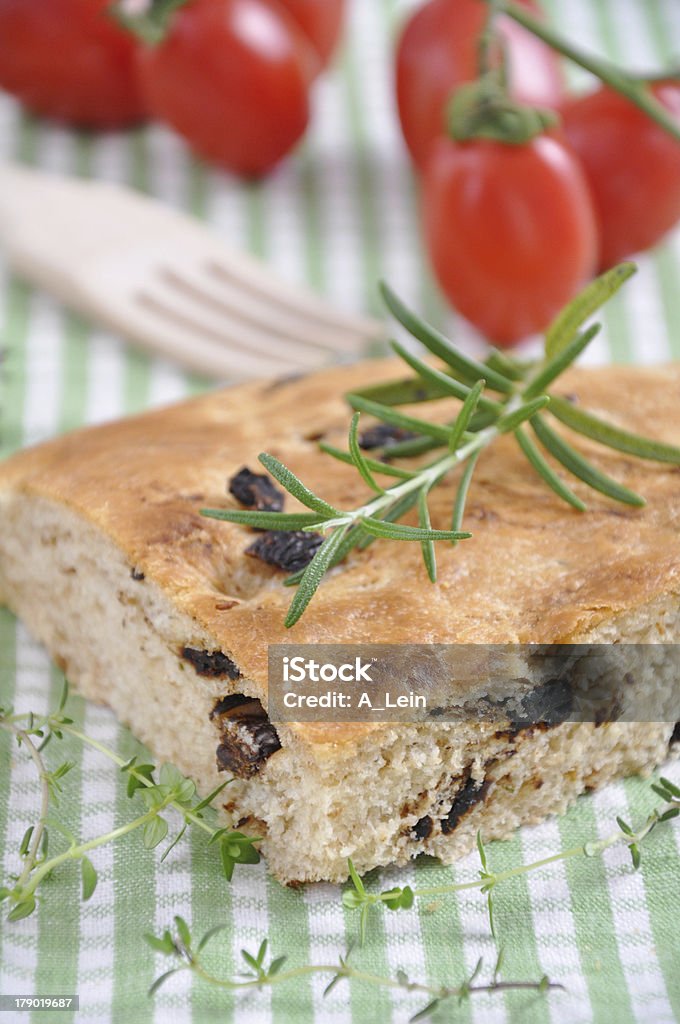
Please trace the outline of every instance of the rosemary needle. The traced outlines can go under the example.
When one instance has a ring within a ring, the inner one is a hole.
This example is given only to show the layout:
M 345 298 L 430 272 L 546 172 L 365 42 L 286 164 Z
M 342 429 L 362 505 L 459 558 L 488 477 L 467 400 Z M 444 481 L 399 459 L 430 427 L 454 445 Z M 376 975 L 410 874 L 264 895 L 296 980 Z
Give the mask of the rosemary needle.
M 308 567 L 285 582 L 297 588 L 285 621 L 290 627 L 301 617 L 328 571 L 339 564 L 356 547 L 363 548 L 377 539 L 420 542 L 425 567 L 432 582 L 436 579 L 435 541 L 447 539 L 455 543 L 471 536 L 463 528 L 465 500 L 479 456 L 503 434 L 513 436 L 532 470 L 539 474 L 549 488 L 576 511 L 583 513 L 587 506 L 545 459 L 541 448 L 551 454 L 567 473 L 613 500 L 640 507 L 645 499 L 600 470 L 551 427 L 550 416 L 569 430 L 602 445 L 644 459 L 680 465 L 680 449 L 658 441 L 647 439 L 608 423 L 548 390 L 598 334 L 599 324 L 583 327 L 592 314 L 627 281 L 636 269 L 632 263 L 622 263 L 590 283 L 555 319 L 546 332 L 545 357 L 533 363 L 523 363 L 494 350 L 482 364 L 458 351 L 451 342 L 404 305 L 386 284 L 381 290 L 391 314 L 444 365 L 436 368 L 394 341 L 393 348 L 416 376 L 363 389 L 346 396 L 354 412 L 349 430 L 347 452 L 322 442 L 321 449 L 334 459 L 353 465 L 371 493 L 365 502 L 354 509 L 338 509 L 310 490 L 297 476 L 271 455 L 262 454 L 259 459 L 277 481 L 310 511 L 290 514 L 253 510 L 203 509 L 203 515 L 260 529 L 319 531 L 325 538 Z M 363 413 L 411 435 L 384 449 L 382 460 L 436 453 L 431 461 L 412 467 L 393 466 L 363 454 L 357 429 Z M 452 512 L 452 530 L 432 530 L 427 496 L 450 472 L 461 465 L 463 469 Z M 399 405 L 422 405 L 436 398 L 460 403 L 450 422 L 440 422 L 403 412 Z M 418 514 L 417 528 L 398 521 L 416 505 Z M 377 479 L 380 475 L 397 478 L 386 487 Z

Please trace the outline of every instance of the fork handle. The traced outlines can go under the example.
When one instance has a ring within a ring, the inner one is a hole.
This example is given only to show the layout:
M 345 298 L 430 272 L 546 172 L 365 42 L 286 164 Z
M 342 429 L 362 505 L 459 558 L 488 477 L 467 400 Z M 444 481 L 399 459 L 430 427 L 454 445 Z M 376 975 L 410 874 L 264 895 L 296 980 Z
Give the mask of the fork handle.
M 24 223 L 51 220 L 58 211 L 60 202 L 69 187 L 68 179 L 30 169 L 16 164 L 0 163 L 0 236 L 6 244 L 11 244 L 14 236 Z

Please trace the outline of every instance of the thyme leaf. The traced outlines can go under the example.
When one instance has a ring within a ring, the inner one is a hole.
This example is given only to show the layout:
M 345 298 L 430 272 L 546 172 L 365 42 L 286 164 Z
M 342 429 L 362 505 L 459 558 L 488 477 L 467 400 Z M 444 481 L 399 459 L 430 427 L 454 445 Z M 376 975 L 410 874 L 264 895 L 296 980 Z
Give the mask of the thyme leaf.
M 161 764 L 155 781 L 156 766 L 149 764 L 139 764 L 136 757 L 126 761 L 104 744 L 78 729 L 64 712 L 68 696 L 66 683 L 58 707 L 42 717 L 32 713 L 16 714 L 10 709 L 0 709 L 0 728 L 12 734 L 31 759 L 40 780 L 40 807 L 38 821 L 26 830 L 19 845 L 18 853 L 22 866 L 20 873 L 11 877 L 8 884 L 0 888 L 0 898 L 8 903 L 7 920 L 16 921 L 28 916 L 35 910 L 40 887 L 55 871 L 71 862 L 79 863 L 82 899 L 86 901 L 94 894 L 98 880 L 97 870 L 90 857 L 91 852 L 139 829 L 145 846 L 151 849 L 163 842 L 169 830 L 166 812 L 180 817 L 183 824 L 178 833 L 163 853 L 162 861 L 190 827 L 207 833 L 208 845 L 218 844 L 225 877 L 230 880 L 236 863 L 253 864 L 260 860 L 256 839 L 226 827 L 218 828 L 208 819 L 216 814 L 210 805 L 230 780 L 221 784 L 205 798 L 197 800 L 195 784 L 170 764 Z M 57 797 L 61 790 L 60 781 L 74 765 L 67 760 L 49 770 L 44 758 L 45 740 L 51 737 L 61 740 L 68 736 L 89 746 L 116 764 L 127 778 L 127 796 L 135 803 L 140 796 L 144 810 L 113 830 L 86 840 L 77 838 L 64 823 L 50 814 L 50 807 L 57 804 Z M 48 836 L 51 832 L 62 838 L 61 849 L 48 856 Z

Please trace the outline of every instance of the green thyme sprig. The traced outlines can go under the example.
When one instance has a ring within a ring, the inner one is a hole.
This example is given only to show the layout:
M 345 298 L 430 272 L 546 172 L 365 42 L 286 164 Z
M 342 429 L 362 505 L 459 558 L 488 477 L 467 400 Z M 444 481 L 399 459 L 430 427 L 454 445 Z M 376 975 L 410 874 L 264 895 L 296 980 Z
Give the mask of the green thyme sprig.
M 634 871 L 640 867 L 641 859 L 640 845 L 658 825 L 680 816 L 680 788 L 668 779 L 662 777 L 650 787 L 664 802 L 653 810 L 639 827 L 635 828 L 620 817 L 616 818 L 618 828 L 604 838 L 568 848 L 548 857 L 499 872 L 493 871 L 489 865 L 488 854 L 480 833 L 477 833 L 477 847 L 480 859 L 480 869 L 477 878 L 467 881 L 432 887 L 411 888 L 410 886 L 396 887 L 377 893 L 369 892 L 350 859 L 347 864 L 350 877 L 349 886 L 343 891 L 342 902 L 347 909 L 359 911 L 359 938 L 362 946 L 366 938 L 369 916 L 373 910 L 384 906 L 391 910 L 410 909 L 417 899 L 448 896 L 466 890 L 477 889 L 486 896 L 490 928 L 495 938 L 493 898 L 498 886 L 509 879 L 546 867 L 557 862 L 578 857 L 590 858 L 602 855 L 608 849 L 619 844 L 628 847 Z
M 208 837 L 208 845 L 216 845 L 219 851 L 224 876 L 230 882 L 236 863 L 250 864 L 259 862 L 258 839 L 224 827 L 216 828 L 216 814 L 211 804 L 231 779 L 226 780 L 201 800 L 197 797 L 195 784 L 170 764 L 139 763 L 136 757 L 126 761 L 114 751 L 77 728 L 65 711 L 69 688 L 65 682 L 58 708 L 46 715 L 15 714 L 10 710 L 0 709 L 0 727 L 11 733 L 19 746 L 24 748 L 35 765 L 40 781 L 40 807 L 38 821 L 26 830 L 19 847 L 21 870 L 10 878 L 10 884 L 0 887 L 0 902 L 7 901 L 10 906 L 8 920 L 15 921 L 28 916 L 36 909 L 39 887 L 56 869 L 69 862 L 80 864 L 82 900 L 89 899 L 97 887 L 97 871 L 89 856 L 92 851 L 140 829 L 144 846 L 152 850 L 167 838 L 170 826 L 165 812 L 174 811 L 181 821 L 181 826 L 164 851 L 161 860 L 165 859 L 173 847 L 181 840 L 189 826 L 202 830 Z M 49 770 L 42 753 L 52 738 L 63 739 L 64 735 L 69 735 L 90 746 L 116 763 L 127 779 L 127 797 L 133 798 L 145 808 L 142 812 L 117 828 L 86 841 L 79 840 L 64 823 L 51 815 L 50 807 L 58 804 L 62 778 L 75 766 L 71 761 L 62 761 Z M 49 857 L 48 850 L 51 833 L 57 833 L 67 846 Z
M 521 362 L 494 349 L 483 364 L 460 352 L 449 340 L 405 306 L 387 285 L 381 287 L 389 311 L 442 365 L 438 367 L 422 360 L 396 341 L 391 344 L 395 352 L 416 373 L 414 377 L 362 389 L 346 396 L 354 412 L 349 428 L 347 452 L 322 442 L 321 449 L 336 460 L 353 465 L 371 493 L 369 499 L 353 509 L 339 509 L 309 489 L 294 473 L 271 454 L 262 453 L 259 460 L 280 485 L 309 511 L 286 513 L 233 509 L 202 509 L 204 516 L 248 526 L 273 530 L 321 532 L 325 537 L 306 569 L 289 578 L 288 584 L 298 586 L 284 623 L 288 628 L 300 619 L 328 570 L 342 562 L 353 548 L 364 548 L 378 538 L 420 543 L 427 572 L 434 583 L 437 574 L 434 541 L 462 541 L 472 536 L 462 529 L 467 492 L 479 456 L 502 435 L 512 435 L 531 467 L 560 498 L 581 513 L 587 506 L 544 457 L 547 452 L 567 473 L 609 498 L 639 508 L 645 499 L 603 472 L 553 429 L 548 417 L 604 446 L 644 459 L 680 465 L 680 448 L 627 432 L 574 405 L 550 390 L 555 382 L 591 342 L 601 328 L 596 324 L 584 328 L 585 323 L 636 271 L 633 263 L 623 263 L 594 280 L 558 315 L 546 333 L 544 357 L 536 362 Z M 361 449 L 358 430 L 362 413 L 417 436 L 386 447 L 381 460 L 367 457 Z M 457 466 L 464 466 L 453 505 L 450 530 L 432 529 L 427 500 L 432 490 Z M 436 399 L 453 399 L 458 403 L 456 415 L 447 422 L 432 421 L 403 412 L 400 405 L 424 403 Z M 443 448 L 434 459 L 412 468 L 393 465 L 394 458 L 420 455 Z M 419 518 L 417 527 L 398 522 L 415 507 Z M 378 481 L 380 476 L 396 478 L 389 486 Z
M 286 956 L 267 959 L 268 939 L 264 938 L 255 954 L 242 949 L 241 955 L 247 970 L 236 977 L 220 977 L 207 968 L 201 954 L 205 947 L 226 925 L 212 928 L 198 940 L 194 940 L 187 922 L 179 916 L 175 916 L 173 930 L 166 929 L 160 937 L 148 933 L 145 938 L 153 950 L 172 958 L 178 964 L 156 978 L 148 993 L 152 996 L 166 980 L 178 972 L 189 971 L 212 986 L 232 992 L 273 986 L 314 974 L 331 974 L 331 979 L 323 992 L 326 996 L 343 980 L 352 981 L 409 992 L 422 993 L 428 997 L 428 1003 L 412 1017 L 411 1021 L 423 1020 L 432 1015 L 437 1008 L 448 1001 L 455 1000 L 460 1003 L 479 993 L 491 994 L 514 990 L 541 992 L 564 988 L 544 976 L 536 982 L 501 980 L 502 952 L 498 956 L 490 981 L 485 983 L 478 980 L 483 968 L 483 960 L 479 960 L 473 972 L 459 983 L 434 985 L 411 980 L 404 970 L 397 971 L 395 977 L 384 976 L 362 970 L 350 962 L 350 953 L 340 957 L 335 964 L 309 964 L 285 970 Z

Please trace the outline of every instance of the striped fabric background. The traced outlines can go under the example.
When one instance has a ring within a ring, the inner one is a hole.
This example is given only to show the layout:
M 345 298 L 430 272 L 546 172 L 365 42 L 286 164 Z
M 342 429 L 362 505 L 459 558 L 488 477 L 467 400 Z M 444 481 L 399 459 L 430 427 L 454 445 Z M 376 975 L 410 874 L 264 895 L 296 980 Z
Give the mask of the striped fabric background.
M 391 37 L 408 4 L 389 0 L 353 0 L 346 44 L 332 74 L 318 84 L 314 123 L 300 151 L 263 184 L 242 184 L 191 159 L 177 139 L 158 127 L 94 139 L 28 120 L 7 97 L 0 97 L 0 156 L 60 171 L 127 182 L 208 220 L 233 246 L 252 250 L 293 280 L 306 280 L 341 306 L 377 311 L 375 280 L 384 275 L 431 317 L 474 346 L 470 331 L 446 315 L 424 268 L 417 233 L 415 190 L 400 142 L 392 104 L 390 66 Z M 80 993 L 81 1013 L 35 1014 L 36 1021 L 207 1024 L 214 1021 L 259 1024 L 402 1022 L 424 1004 L 422 997 L 343 982 L 324 1000 L 321 978 L 236 997 L 179 974 L 151 1000 L 147 987 L 168 965 L 145 946 L 142 933 L 164 929 L 179 912 L 201 933 L 217 923 L 227 923 L 210 956 L 219 973 L 239 970 L 239 949 L 255 949 L 266 933 L 274 954 L 288 953 L 290 964 L 333 961 L 356 933 L 356 917 L 342 909 L 337 888 L 323 885 L 289 892 L 268 877 L 263 866 L 237 869 L 232 886 L 223 883 L 214 856 L 196 839 L 178 846 L 162 866 L 134 835 L 93 855 L 101 880 L 92 901 L 80 904 L 77 871 L 64 867 L 45 887 L 46 898 L 32 918 L 0 927 L 0 994 Z M 669 1022 L 680 1019 L 680 830 L 665 825 L 644 846 L 641 872 L 630 874 L 628 853 L 612 849 L 604 859 L 576 860 L 510 882 L 497 894 L 497 924 L 508 978 L 538 979 L 544 971 L 567 989 L 547 996 L 508 994 L 448 1007 L 437 1019 L 494 1024 L 505 1022 Z M 2 454 L 84 423 L 94 423 L 171 400 L 206 386 L 160 360 L 151 360 L 82 322 L 4 273 L 0 278 L 0 319 L 5 356 L 0 384 Z M 496 959 L 482 898 L 474 892 L 373 919 L 366 948 L 355 953 L 356 962 L 379 974 L 393 974 L 401 967 L 418 980 L 458 982 L 482 955 L 489 970 Z M 680 355 L 680 233 L 654 254 L 641 259 L 638 279 L 608 308 L 605 332 L 589 352 L 591 361 L 656 362 Z M 680 54 L 680 4 L 675 0 L 550 0 L 549 11 L 573 38 L 646 71 Z M 654 803 L 647 782 L 631 780 L 581 800 L 568 815 L 490 847 L 491 863 L 504 869 L 612 831 L 616 814 L 639 821 Z M 115 767 L 97 753 L 69 744 L 65 754 L 77 764 L 67 780 L 61 811 L 72 831 L 90 838 L 128 819 L 131 812 Z M 9 614 L 0 611 L 0 703 L 43 712 L 61 691 L 59 673 Z M 32 766 L 1 734 L 0 744 L 0 861 L 5 879 L 16 870 L 19 839 L 37 814 L 38 786 Z M 373 886 L 473 878 L 477 858 L 469 858 L 452 869 L 422 861 L 405 870 L 375 873 Z M 89 733 L 128 756 L 139 748 L 106 710 L 74 700 L 75 715 Z M 677 763 L 665 772 L 680 782 Z

